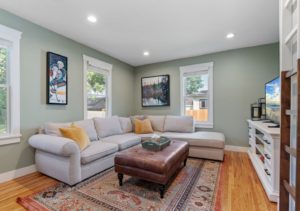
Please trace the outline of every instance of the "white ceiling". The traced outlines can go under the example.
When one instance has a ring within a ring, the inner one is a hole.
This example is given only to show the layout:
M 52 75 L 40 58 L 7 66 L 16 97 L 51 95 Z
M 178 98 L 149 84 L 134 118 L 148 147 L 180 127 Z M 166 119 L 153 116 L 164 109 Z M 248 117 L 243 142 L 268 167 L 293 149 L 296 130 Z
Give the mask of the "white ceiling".
M 105 53 L 134 66 L 205 54 L 214 52 L 275 42 L 279 41 L 279 2 L 274 0 L 155 0 L 29 0 L 0 0 L 0 7 L 17 15 L 74 40 Z M 86 18 L 88 14 L 94 14 L 99 19 L 96 24 L 87 23 Z M 235 32 L 236 38 L 229 40 L 224 38 L 228 32 Z M 151 53 L 149 57 L 142 56 L 145 49 Z

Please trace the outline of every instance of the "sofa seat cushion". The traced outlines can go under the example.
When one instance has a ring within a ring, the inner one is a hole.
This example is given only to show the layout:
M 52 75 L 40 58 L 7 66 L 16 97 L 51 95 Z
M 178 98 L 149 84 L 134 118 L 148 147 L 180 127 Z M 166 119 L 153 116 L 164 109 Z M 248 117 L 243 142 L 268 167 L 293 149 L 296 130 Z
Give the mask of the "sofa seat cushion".
M 143 138 L 151 138 L 154 134 L 158 135 L 162 135 L 162 132 L 154 131 L 154 133 L 142 134 L 136 134 L 138 137 Z
M 204 147 L 219 148 L 223 149 L 225 145 L 225 137 L 223 133 L 215 132 L 205 132 L 199 131 L 201 132 L 189 133 L 183 133 L 167 132 L 162 134 L 162 135 L 172 139 L 184 141 L 188 142 L 190 146 Z
M 93 141 L 95 142 L 91 142 L 91 143 L 86 149 L 81 152 L 81 164 L 86 164 L 98 159 L 99 159 L 114 153 L 118 151 L 118 145 L 110 143 L 108 143 L 100 141 Z
M 133 133 L 126 133 L 126 134 L 110 136 L 105 138 L 103 138 L 100 140 L 106 143 L 109 143 L 118 145 L 119 152 L 120 151 L 121 151 L 128 148 L 138 144 L 141 142 L 141 138 Z

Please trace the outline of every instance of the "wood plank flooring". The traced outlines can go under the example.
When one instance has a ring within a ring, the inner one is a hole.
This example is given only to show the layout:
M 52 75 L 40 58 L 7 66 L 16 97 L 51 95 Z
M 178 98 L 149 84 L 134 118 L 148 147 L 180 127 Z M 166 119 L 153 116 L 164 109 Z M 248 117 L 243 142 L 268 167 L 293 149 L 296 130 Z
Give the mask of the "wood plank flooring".
M 231 211 L 276 211 L 276 203 L 271 203 L 267 197 L 256 173 L 247 154 L 239 152 L 225 152 L 225 159 L 223 165 L 225 172 L 223 179 L 223 188 L 221 198 L 222 210 Z M 57 181 L 39 173 L 33 173 L 5 183 L 0 184 L 0 211 L 25 210 L 15 202 L 18 196 L 26 196 L 33 193 L 55 184 Z

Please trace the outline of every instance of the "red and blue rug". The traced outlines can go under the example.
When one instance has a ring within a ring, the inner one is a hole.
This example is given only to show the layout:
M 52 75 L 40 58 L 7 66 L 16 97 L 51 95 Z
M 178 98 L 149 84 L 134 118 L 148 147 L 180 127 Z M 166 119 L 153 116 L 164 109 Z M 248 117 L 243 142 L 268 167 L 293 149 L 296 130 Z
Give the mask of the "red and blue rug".
M 112 210 L 141 211 L 145 210 L 149 211 L 168 210 L 185 210 L 190 211 L 195 210 L 199 211 L 210 210 L 220 210 L 220 194 L 222 186 L 220 179 L 222 176 L 222 165 L 220 162 L 197 159 L 188 159 L 186 167 L 183 167 L 167 189 L 163 199 L 160 198 L 158 187 L 156 184 L 133 178 L 128 176 L 124 176 L 124 185 L 120 187 L 118 181 L 117 175 L 112 168 L 101 173 L 73 187 L 60 183 L 43 191 L 36 193 L 26 197 L 18 198 L 18 203 L 28 210 L 36 210 L 40 211 L 47 210 L 56 210 L 60 211 L 75 210 L 85 210 L 90 211 L 103 210 Z

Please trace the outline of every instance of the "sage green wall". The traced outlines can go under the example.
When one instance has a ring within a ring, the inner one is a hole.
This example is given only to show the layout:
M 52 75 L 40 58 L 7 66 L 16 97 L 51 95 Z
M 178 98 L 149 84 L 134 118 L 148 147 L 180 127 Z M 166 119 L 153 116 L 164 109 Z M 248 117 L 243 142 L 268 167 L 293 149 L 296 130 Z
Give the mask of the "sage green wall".
M 180 80 L 179 67 L 182 66 L 208 62 L 214 62 L 214 126 L 213 130 L 223 132 L 226 137 L 226 144 L 241 146 L 247 146 L 248 140 L 248 136 L 246 120 L 250 117 L 250 104 L 257 100 L 257 98 L 264 96 L 264 83 L 279 75 L 279 43 L 260 46 L 233 50 L 217 53 L 201 56 L 142 66 L 136 68 L 135 93 L 136 114 L 172 114 L 176 115 L 180 114 Z M 160 75 L 162 74 L 170 74 L 170 107 L 152 108 L 141 108 L 141 77 Z
M 33 149 L 28 146 L 27 141 L 30 136 L 36 132 L 36 129 L 46 121 L 68 121 L 83 119 L 83 71 L 82 73 L 83 66 L 82 55 L 84 54 L 112 64 L 113 65 L 112 76 L 113 81 L 112 84 L 112 113 L 120 115 L 129 115 L 133 113 L 134 109 L 132 102 L 134 101 L 133 94 L 134 72 L 133 67 L 113 58 L 48 30 L 0 9 L 0 23 L 7 26 L 23 32 L 21 42 L 21 128 L 22 138 L 21 143 L 8 145 L 0 146 L 0 173 L 31 165 L 34 161 L 34 156 Z M 68 57 L 68 105 L 64 106 L 46 105 L 46 51 L 54 52 Z

